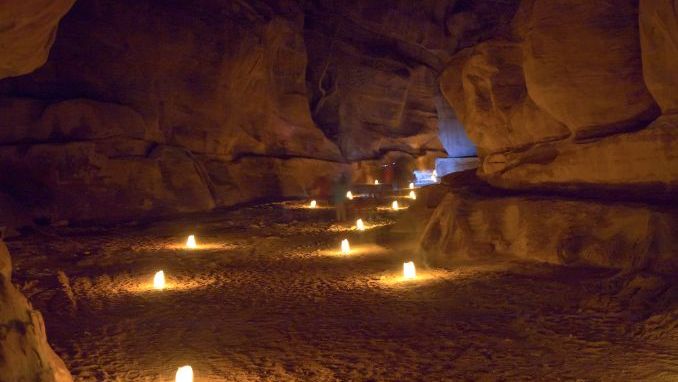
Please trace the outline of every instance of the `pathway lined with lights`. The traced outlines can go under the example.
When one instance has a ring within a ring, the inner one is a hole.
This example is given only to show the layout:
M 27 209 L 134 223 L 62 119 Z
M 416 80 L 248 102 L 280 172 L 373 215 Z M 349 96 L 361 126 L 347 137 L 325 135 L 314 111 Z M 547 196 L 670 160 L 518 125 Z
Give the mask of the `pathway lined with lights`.
M 653 380 L 647 370 L 678 371 L 677 344 L 665 333 L 635 325 L 634 317 L 642 312 L 628 307 L 597 310 L 594 301 L 605 297 L 603 284 L 614 272 L 515 262 L 466 263 L 449 270 L 429 269 L 416 261 L 413 241 L 405 240 L 394 224 L 405 209 L 382 208 L 371 217 L 362 216 L 363 231 L 356 219 L 342 224 L 333 223 L 334 211 L 323 204 L 289 202 L 196 215 L 156 223 L 99 230 L 67 228 L 28 235 L 9 243 L 15 261 L 17 283 L 46 318 L 48 338 L 79 381 L 303 381 L 514 380 L 532 375 L 535 379 L 568 379 Z

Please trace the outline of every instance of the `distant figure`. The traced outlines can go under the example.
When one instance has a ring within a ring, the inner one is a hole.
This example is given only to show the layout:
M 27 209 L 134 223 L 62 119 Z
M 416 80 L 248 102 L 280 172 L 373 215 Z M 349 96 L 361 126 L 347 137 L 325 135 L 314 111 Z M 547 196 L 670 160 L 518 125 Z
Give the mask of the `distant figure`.
M 395 189 L 399 189 L 407 187 L 412 179 L 413 172 L 415 168 L 415 163 L 411 158 L 401 157 L 396 160 L 393 167 L 394 175 L 394 180 L 393 184 Z
M 334 186 L 333 193 L 333 200 L 335 208 L 336 216 L 336 221 L 341 222 L 346 221 L 347 217 L 347 200 L 346 195 L 349 190 L 349 183 L 348 176 L 343 172 L 336 182 Z

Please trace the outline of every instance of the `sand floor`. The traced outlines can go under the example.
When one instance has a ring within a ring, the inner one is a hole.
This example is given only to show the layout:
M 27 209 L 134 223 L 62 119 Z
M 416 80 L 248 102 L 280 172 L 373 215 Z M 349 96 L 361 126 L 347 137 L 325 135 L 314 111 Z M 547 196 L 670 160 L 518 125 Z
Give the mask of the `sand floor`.
M 15 264 L 14 281 L 45 316 L 49 341 L 71 370 L 77 381 L 173 381 L 176 368 L 190 363 L 199 381 L 678 381 L 678 281 L 646 274 L 626 274 L 608 270 L 572 268 L 507 260 L 464 262 L 451 269 L 426 269 L 419 263 L 419 279 L 405 282 L 401 277 L 403 262 L 414 257 L 414 245 L 393 232 L 391 224 L 403 214 L 383 211 L 366 222 L 370 230 L 360 233 L 332 222 L 332 209 L 305 209 L 288 202 L 189 216 L 157 222 L 106 228 L 48 228 L 27 234 L 8 242 Z M 170 286 L 161 292 L 151 289 L 153 273 L 162 268 Z M 191 232 L 205 246 L 196 250 L 183 250 L 180 245 Z M 349 238 L 355 251 L 347 257 L 337 253 L 343 237 Z

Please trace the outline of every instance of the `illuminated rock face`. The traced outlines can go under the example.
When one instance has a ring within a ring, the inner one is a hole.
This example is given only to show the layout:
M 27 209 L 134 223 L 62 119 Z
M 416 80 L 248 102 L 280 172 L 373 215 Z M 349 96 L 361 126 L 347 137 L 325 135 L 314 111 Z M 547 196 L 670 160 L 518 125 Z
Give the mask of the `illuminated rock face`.
M 0 14 L 0 78 L 11 77 L 27 74 L 40 67 L 46 62 L 49 51 L 56 37 L 58 22 L 71 7 L 76 0 L 27 0 L 23 1 L 9 1 L 3 2 Z
M 425 229 L 420 242 L 426 261 L 437 266 L 446 266 L 456 259 L 489 258 L 504 256 L 536 260 L 558 264 L 595 266 L 625 269 L 642 269 L 670 273 L 678 271 L 678 244 L 675 239 L 678 234 L 678 211 L 673 207 L 616 201 L 603 202 L 591 199 L 566 198 L 554 196 L 505 196 L 498 192 L 472 186 L 467 189 L 452 187 L 436 208 Z
M 635 188 L 666 192 L 678 184 L 677 119 L 678 92 L 670 90 L 677 84 L 675 70 L 678 54 L 675 43 L 678 39 L 674 1 L 615 1 L 609 2 L 524 0 L 513 19 L 511 33 L 486 41 L 456 55 L 441 77 L 441 89 L 479 149 L 481 156 L 481 176 L 494 185 L 510 188 L 588 189 Z
M 666 115 L 678 113 L 678 97 L 675 90 L 678 86 L 678 36 L 678 0 L 644 0 L 639 2 L 640 34 L 641 51 L 644 80 L 651 94 Z
M 167 3 L 99 0 L 78 2 L 61 23 L 59 33 L 47 64 L 32 75 L 2 81 L 0 90 L 9 96 L 0 99 L 0 196 L 42 221 L 137 218 L 143 216 L 203 210 L 255 200 L 306 195 L 321 188 L 330 189 L 335 176 L 347 167 L 337 146 L 317 128 L 310 116 L 305 81 L 307 57 L 302 33 L 303 11 L 294 3 L 255 7 L 215 1 L 202 3 L 199 7 Z
M 312 117 L 329 137 L 333 137 L 349 160 L 375 159 L 390 151 L 418 154 L 425 152 L 445 156 L 444 148 L 449 155 L 474 155 L 475 149 L 466 138 L 462 127 L 440 95 L 436 78 L 453 53 L 477 41 L 492 35 L 505 24 L 503 18 L 515 11 L 518 1 L 476 1 L 460 4 L 456 1 L 431 1 L 421 2 L 403 1 L 385 2 L 370 0 L 344 1 L 318 0 L 307 7 L 305 27 L 305 39 L 309 57 L 308 84 Z M 439 129 L 443 138 L 444 150 L 438 137 Z
M 202 210 L 257 200 L 325 193 L 339 172 L 351 169 L 350 165 L 369 160 L 374 168 L 403 156 L 423 168 L 432 168 L 434 157 L 446 155 L 437 136 L 439 106 L 446 107 L 437 88 L 436 76 L 453 52 L 495 32 L 505 10 L 515 8 L 516 0 L 497 2 L 483 1 L 459 8 L 454 1 L 440 1 L 420 6 L 400 1 L 391 6 L 369 0 L 349 2 L 243 1 L 204 1 L 199 6 L 173 2 L 95 0 L 78 2 L 62 21 L 47 63 L 34 74 L 0 81 L 0 175 L 0 201 L 39 221 L 116 219 Z M 53 16 L 44 25 L 33 23 L 36 31 L 54 31 L 58 17 L 67 11 L 70 1 L 57 1 L 42 9 Z M 36 52 L 45 57 L 50 44 L 42 44 Z M 32 70 L 44 61 L 44 57 L 27 66 Z M 29 69 L 0 75 L 4 77 L 26 73 Z M 460 134 L 460 124 L 445 124 Z M 453 114 L 447 113 L 444 120 L 454 120 Z
M 72 382 L 72 378 L 61 359 L 56 355 L 47 342 L 42 314 L 31 307 L 30 303 L 26 299 L 11 283 L 11 258 L 4 242 L 0 237 L 0 326 L 4 329 L 0 338 L 0 380 L 5 381 L 67 382 Z

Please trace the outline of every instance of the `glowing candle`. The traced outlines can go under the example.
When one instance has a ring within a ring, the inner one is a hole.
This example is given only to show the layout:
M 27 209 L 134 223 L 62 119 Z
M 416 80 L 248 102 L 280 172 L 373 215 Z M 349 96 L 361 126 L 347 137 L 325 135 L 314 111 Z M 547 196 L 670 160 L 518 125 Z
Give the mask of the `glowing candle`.
M 341 243 L 341 250 L 342 254 L 347 255 L 350 253 L 350 247 L 348 239 L 343 239 Z
M 379 185 L 379 180 L 377 179 L 375 179 L 374 182 L 375 185 Z
M 164 273 L 161 269 L 161 271 L 156 272 L 153 279 L 153 285 L 154 289 L 156 289 L 161 290 L 165 288 L 165 280 Z
M 350 200 L 354 199 L 353 198 L 353 195 L 351 191 L 348 191 L 346 194 L 346 198 Z
M 409 195 L 407 196 L 411 199 L 416 200 L 416 193 L 414 191 L 410 191 Z
M 409 183 L 409 188 L 412 189 L 414 188 L 414 183 Z
M 434 182 L 437 182 L 437 171 L 435 170 L 434 169 L 431 176 L 431 180 Z
M 416 278 L 416 271 L 414 263 L 411 261 L 403 264 L 403 275 L 405 279 L 412 279 Z
M 363 231 L 365 230 L 365 226 L 363 221 L 361 220 L 363 219 L 358 219 L 356 222 L 356 227 L 359 231 Z
M 197 244 L 194 235 L 189 235 L 186 242 L 186 248 L 193 249 L 197 248 Z
M 317 207 L 317 203 L 316 200 L 312 200 L 310 203 L 309 207 L 311 208 L 315 208 Z
M 186 366 L 179 367 L 176 373 L 175 382 L 193 382 L 193 371 L 191 366 L 186 365 Z
M 392 204 L 392 209 L 397 211 L 399 208 L 399 206 L 397 201 L 393 201 Z

